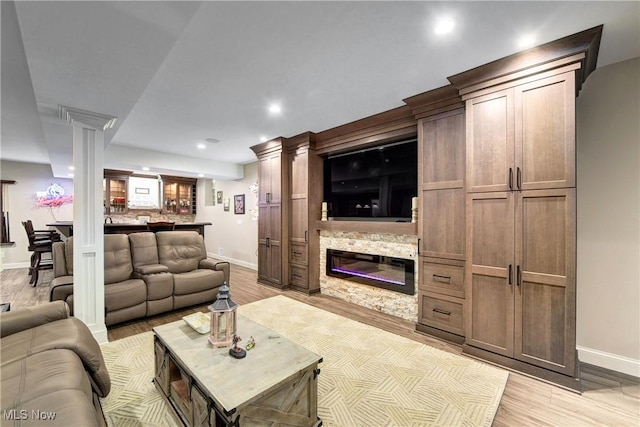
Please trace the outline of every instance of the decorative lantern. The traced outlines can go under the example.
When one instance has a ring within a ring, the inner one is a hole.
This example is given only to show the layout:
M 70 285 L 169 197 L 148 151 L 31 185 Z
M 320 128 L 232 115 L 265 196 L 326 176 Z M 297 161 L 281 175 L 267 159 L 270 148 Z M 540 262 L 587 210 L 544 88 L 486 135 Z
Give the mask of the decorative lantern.
M 231 300 L 228 286 L 225 282 L 221 287 L 216 300 L 213 304 L 208 307 L 211 312 L 211 324 L 209 342 L 216 347 L 225 347 L 231 344 L 236 333 L 237 327 L 236 318 L 237 304 Z

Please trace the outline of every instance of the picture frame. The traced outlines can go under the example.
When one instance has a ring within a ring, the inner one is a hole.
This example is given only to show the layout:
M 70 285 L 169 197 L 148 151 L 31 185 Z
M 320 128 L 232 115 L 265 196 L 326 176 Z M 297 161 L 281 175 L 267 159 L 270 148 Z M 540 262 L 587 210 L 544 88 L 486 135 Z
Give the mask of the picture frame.
M 224 202 L 223 207 L 224 211 L 229 211 L 230 204 L 230 200 L 231 199 L 227 198 L 223 200 L 225 201 Z
M 216 196 L 216 202 L 219 204 L 223 204 L 223 191 L 217 191 Z
M 135 190 L 135 194 L 146 194 L 146 195 L 150 194 L 150 189 L 148 188 L 144 188 L 136 187 Z
M 246 195 L 243 194 L 239 195 L 234 195 L 234 213 L 237 214 L 245 214 L 245 196 Z

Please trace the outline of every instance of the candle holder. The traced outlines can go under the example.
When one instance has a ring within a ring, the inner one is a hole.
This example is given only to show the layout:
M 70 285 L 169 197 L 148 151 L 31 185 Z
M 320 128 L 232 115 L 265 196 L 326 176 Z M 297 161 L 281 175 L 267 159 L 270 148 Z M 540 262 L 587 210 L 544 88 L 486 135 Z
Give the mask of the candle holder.
M 416 223 L 418 219 L 418 197 L 413 197 L 412 200 L 412 209 L 411 207 L 412 217 L 411 222 L 414 223 Z
M 220 288 L 216 301 L 208 307 L 211 312 L 211 324 L 209 342 L 216 347 L 226 347 L 232 343 L 237 331 L 237 322 L 236 318 L 237 304 L 231 300 L 228 286 L 225 282 Z

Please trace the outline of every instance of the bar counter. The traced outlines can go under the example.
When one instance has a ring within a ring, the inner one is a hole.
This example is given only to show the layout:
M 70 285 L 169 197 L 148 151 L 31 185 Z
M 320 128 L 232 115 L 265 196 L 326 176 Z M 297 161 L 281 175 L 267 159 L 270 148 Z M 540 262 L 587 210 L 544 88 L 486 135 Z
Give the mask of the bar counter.
M 128 234 L 136 232 L 148 231 L 146 224 L 130 223 L 104 223 L 104 234 Z M 212 224 L 209 222 L 199 222 L 183 223 L 175 222 L 175 231 L 193 230 L 204 236 L 204 227 Z M 66 237 L 69 237 L 73 235 L 73 221 L 57 221 L 57 222 L 45 224 L 50 227 L 55 227 L 60 233 Z

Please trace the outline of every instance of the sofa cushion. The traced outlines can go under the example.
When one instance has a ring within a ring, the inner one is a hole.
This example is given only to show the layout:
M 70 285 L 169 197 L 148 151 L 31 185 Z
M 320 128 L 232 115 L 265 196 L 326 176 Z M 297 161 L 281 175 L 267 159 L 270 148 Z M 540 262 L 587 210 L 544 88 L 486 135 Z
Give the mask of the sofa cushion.
M 77 318 L 65 318 L 3 337 L 0 349 L 0 362 L 1 366 L 20 360 L 26 355 L 32 355 L 54 349 L 66 349 L 74 351 L 81 359 L 86 370 L 90 373 L 96 387 L 96 391 L 102 397 L 108 394 L 111 386 L 110 379 L 100 348 L 86 325 Z
M 151 232 L 141 232 L 139 233 L 133 233 L 129 235 L 129 239 L 131 248 L 132 262 L 135 271 L 139 267 L 149 265 L 159 265 L 157 244 L 156 240 L 155 233 Z
M 158 246 L 158 255 L 160 263 L 169 267 L 169 271 L 173 273 L 183 273 L 198 269 L 200 260 L 206 259 L 206 253 L 203 236 L 195 231 L 165 231 L 156 233 L 156 238 Z
M 220 271 L 214 271 L 206 269 L 198 269 L 188 272 L 174 275 L 174 295 L 182 295 L 194 293 L 215 288 L 223 284 L 224 278 L 224 274 Z
M 65 349 L 54 349 L 31 355 L 2 366 L 1 391 L 1 405 L 2 409 L 18 407 L 23 403 L 43 395 L 59 390 L 73 389 L 82 391 L 88 399 L 92 398 L 91 384 L 80 359 L 75 352 Z
M 65 242 L 64 250 L 67 274 L 69 275 L 73 275 L 73 237 L 69 237 Z
M 133 268 L 131 258 L 131 251 L 129 243 L 129 237 L 125 234 L 111 234 L 104 236 L 104 281 L 105 285 L 127 280 L 132 276 Z
M 146 301 L 147 297 L 147 292 L 145 282 L 140 279 L 131 279 L 120 282 L 110 284 L 105 286 L 105 308 L 110 312 L 137 305 Z
M 22 403 L 19 407 L 3 409 L 2 427 L 17 426 L 38 426 L 47 427 L 54 426 L 77 427 L 84 427 L 103 426 L 98 420 L 92 399 L 88 398 L 83 391 L 72 389 L 65 389 L 44 395 Z M 5 414 L 15 414 L 14 419 L 10 419 Z M 23 413 L 26 418 L 25 420 L 18 419 Z M 33 414 L 40 414 L 40 418 L 36 418 Z M 54 419 L 41 419 L 49 416 Z M 7 411 L 14 409 L 13 413 Z

